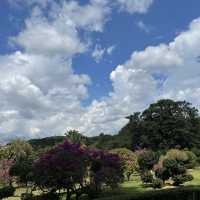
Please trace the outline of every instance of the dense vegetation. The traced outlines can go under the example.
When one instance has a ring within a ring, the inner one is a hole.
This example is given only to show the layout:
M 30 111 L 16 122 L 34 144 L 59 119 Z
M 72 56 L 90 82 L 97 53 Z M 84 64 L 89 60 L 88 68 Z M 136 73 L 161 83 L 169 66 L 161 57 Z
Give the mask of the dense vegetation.
M 117 135 L 113 136 L 101 134 L 96 137 L 87 137 L 75 130 L 70 130 L 63 136 L 51 137 L 40 139 L 34 139 L 27 142 L 22 140 L 16 140 L 7 145 L 0 148 L 0 198 L 12 196 L 16 187 L 24 187 L 28 189 L 21 195 L 21 199 L 46 199 L 50 200 L 63 198 L 69 200 L 74 198 L 79 199 L 83 198 L 88 199 L 100 198 L 104 194 L 108 194 L 116 189 L 120 191 L 120 187 L 123 182 L 134 180 L 135 177 L 139 177 L 142 182 L 141 188 L 150 188 L 159 189 L 168 186 L 178 187 L 192 181 L 195 177 L 191 174 L 191 170 L 195 170 L 199 166 L 200 156 L 200 118 L 198 114 L 198 110 L 188 103 L 184 101 L 161 100 L 156 103 L 150 105 L 147 109 L 140 113 L 135 113 L 128 117 L 129 121 L 120 131 Z M 183 187 L 182 194 L 178 194 L 179 190 L 175 190 L 175 196 L 170 196 L 174 193 L 166 193 L 165 197 L 160 193 L 152 193 L 156 196 L 137 196 L 131 195 L 127 199 L 145 199 L 143 200 L 158 199 L 177 198 L 190 198 L 192 190 L 185 191 Z M 33 191 L 39 191 L 40 196 L 35 196 Z M 125 199 L 118 194 L 119 199 Z

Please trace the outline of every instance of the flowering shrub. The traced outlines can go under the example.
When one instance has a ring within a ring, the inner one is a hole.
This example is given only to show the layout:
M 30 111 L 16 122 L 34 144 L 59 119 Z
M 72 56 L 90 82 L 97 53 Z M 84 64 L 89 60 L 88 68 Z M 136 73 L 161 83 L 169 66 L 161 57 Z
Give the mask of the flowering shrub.
M 77 199 L 82 193 L 89 194 L 95 190 L 97 194 L 103 187 L 103 185 L 114 187 L 122 180 L 122 176 L 123 172 L 121 168 L 121 163 L 119 157 L 116 155 L 107 153 L 102 151 L 92 150 L 88 150 L 79 144 L 73 144 L 68 141 L 63 142 L 65 143 L 59 145 L 46 153 L 41 158 L 34 162 L 33 167 L 33 180 L 37 186 L 39 186 L 42 190 L 46 189 L 52 193 L 59 189 L 63 189 L 67 190 L 67 199 L 71 199 L 71 194 L 76 194 Z
M 0 160 L 0 183 L 4 185 L 10 184 L 12 180 L 12 177 L 10 176 L 9 171 L 13 164 L 13 161 L 11 160 L 4 159 L 6 160 Z
M 115 149 L 110 152 L 115 153 L 121 158 L 119 159 L 121 159 L 124 172 L 125 177 L 126 175 L 127 180 L 130 180 L 130 176 L 136 172 L 137 172 L 139 168 L 137 160 L 137 157 L 135 153 L 128 149 L 124 148 L 118 148 L 120 149 Z
M 88 160 L 87 155 L 84 149 L 80 145 L 76 144 L 72 144 L 66 140 L 63 144 L 59 145 L 45 154 L 38 160 L 34 163 L 33 168 L 34 181 L 37 185 L 43 189 L 47 189 L 51 191 L 55 191 L 58 189 L 67 189 L 68 193 L 68 197 L 69 195 L 76 190 L 77 184 L 82 182 L 86 174 L 87 164 L 88 166 Z
M 118 155 L 98 150 L 94 150 L 89 152 L 90 157 L 91 161 L 90 172 L 90 176 L 91 184 L 95 185 L 96 189 L 97 189 L 101 190 L 103 185 L 104 184 L 112 188 L 116 187 L 123 179 L 123 170 L 121 165 L 121 161 Z

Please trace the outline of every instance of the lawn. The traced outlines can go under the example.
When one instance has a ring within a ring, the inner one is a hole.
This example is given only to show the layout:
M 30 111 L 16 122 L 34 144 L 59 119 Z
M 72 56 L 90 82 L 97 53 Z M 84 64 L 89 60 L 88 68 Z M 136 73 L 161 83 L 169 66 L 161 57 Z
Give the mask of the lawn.
M 97 199 L 100 200 L 112 200 L 122 199 L 127 200 L 125 199 L 130 199 L 130 197 L 134 197 L 138 195 L 148 195 L 149 191 L 150 193 L 155 192 L 153 193 L 158 192 L 170 189 L 175 187 L 171 186 L 168 186 L 160 190 L 155 190 L 151 188 L 145 188 L 142 184 L 140 180 L 139 176 L 134 176 L 132 179 L 132 181 L 126 182 L 121 185 L 120 190 L 119 188 L 111 192 L 112 191 L 108 191 L 103 194 L 101 198 Z M 195 188 L 199 186 L 200 188 L 200 168 L 197 168 L 193 170 L 190 170 L 190 172 L 194 177 L 194 179 L 190 182 L 186 183 L 185 186 L 190 189 L 193 187 Z M 20 200 L 20 197 L 21 193 L 25 192 L 27 190 L 23 188 L 18 188 L 15 193 L 15 196 L 4 199 L 7 200 Z

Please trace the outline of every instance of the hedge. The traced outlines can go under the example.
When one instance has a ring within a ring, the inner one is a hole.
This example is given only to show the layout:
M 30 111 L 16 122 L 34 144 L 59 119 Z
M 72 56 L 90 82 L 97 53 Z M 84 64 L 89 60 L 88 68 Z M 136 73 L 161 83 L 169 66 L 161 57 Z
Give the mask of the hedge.
M 11 186 L 7 186 L 7 187 L 0 188 L 0 199 L 1 199 L 13 196 L 15 191 L 15 188 Z
M 169 189 L 153 191 L 142 193 L 138 193 L 134 195 L 119 195 L 110 197 L 102 198 L 98 198 L 94 200 L 200 200 L 200 188 L 198 187 L 194 188 L 183 188 Z

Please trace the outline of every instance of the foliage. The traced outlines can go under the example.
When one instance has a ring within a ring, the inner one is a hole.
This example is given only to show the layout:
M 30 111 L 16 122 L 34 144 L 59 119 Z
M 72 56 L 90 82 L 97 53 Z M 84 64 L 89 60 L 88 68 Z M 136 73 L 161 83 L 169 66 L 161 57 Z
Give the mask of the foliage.
M 12 160 L 16 161 L 22 158 L 23 157 L 27 157 L 32 154 L 33 150 L 32 146 L 27 142 L 23 140 L 14 140 L 13 142 L 6 147 L 8 152 L 9 152 L 8 155 L 8 159 L 12 159 Z
M 15 188 L 11 186 L 5 186 L 7 187 L 0 188 L 0 199 L 1 199 L 13 196 L 15 191 Z
M 156 189 L 157 188 L 162 188 L 164 183 L 163 184 L 163 180 L 158 178 L 154 178 L 156 179 L 153 179 L 152 183 L 152 187 Z
M 189 159 L 187 155 L 188 154 L 183 151 L 177 150 L 169 150 L 171 151 L 167 152 L 166 156 L 162 156 L 158 164 L 154 166 L 155 175 L 159 178 L 163 180 L 163 182 L 171 178 L 174 182 L 174 185 L 178 186 L 179 185 L 192 180 L 192 176 L 187 174 L 187 168 L 186 168 L 188 160 Z
M 43 189 L 47 189 L 50 191 L 55 191 L 59 189 L 64 189 L 68 190 L 68 197 L 72 193 L 76 191 L 78 186 L 82 184 L 84 179 L 86 175 L 88 164 L 88 156 L 83 148 L 78 144 L 72 144 L 66 140 L 64 143 L 59 145 L 46 153 L 38 160 L 34 163 L 33 168 L 33 173 L 34 181 L 36 185 Z
M 117 186 L 118 183 L 122 180 L 122 176 L 123 172 L 121 168 L 121 162 L 118 156 L 114 154 L 109 153 L 102 151 L 92 150 L 88 150 L 79 144 L 73 144 L 67 141 L 63 142 L 65 143 L 59 145 L 46 153 L 34 163 L 33 168 L 33 180 L 37 186 L 43 189 L 47 189 L 49 191 L 55 191 L 61 189 L 67 189 L 67 197 L 69 200 L 72 194 L 76 194 L 77 198 L 83 193 L 89 193 L 93 190 L 93 186 L 97 193 L 102 190 L 104 185 L 112 188 Z
M 123 170 L 121 166 L 121 161 L 118 155 L 116 154 L 109 153 L 104 151 L 97 150 L 93 150 L 89 152 L 89 153 L 91 161 L 90 172 L 90 178 L 91 182 L 90 184 L 95 186 L 96 190 L 101 190 L 105 183 L 105 185 L 110 187 L 111 188 L 116 188 L 121 181 L 122 183 L 123 177 Z
M 152 169 L 155 164 L 157 163 L 159 158 L 157 154 L 154 152 L 150 150 L 140 150 L 142 151 L 137 151 L 138 157 L 138 162 L 140 170 L 142 170 L 143 171 Z
M 9 171 L 9 173 L 11 176 L 18 177 L 19 180 L 17 180 L 21 183 L 23 183 L 27 185 L 28 182 L 31 181 L 32 181 L 32 176 L 33 176 L 32 172 L 32 168 L 33 162 L 36 158 L 34 155 L 30 155 L 27 157 L 21 157 L 17 160 L 15 162 L 12 166 Z
M 75 130 L 70 130 L 65 134 L 68 140 L 75 144 L 85 144 L 86 140 L 86 137 L 82 135 L 79 131 Z
M 56 146 L 57 145 L 64 142 L 66 138 L 65 136 L 53 136 L 49 137 L 36 139 L 32 139 L 28 141 L 29 143 L 35 150 L 47 148 Z
M 31 200 L 33 198 L 33 194 L 31 193 L 22 193 L 21 196 L 21 200 Z
M 21 199 L 24 200 L 59 200 L 59 195 L 56 193 L 46 193 L 39 196 L 33 196 L 33 195 L 29 193 L 25 193 L 22 198 L 21 196 Z
M 174 185 L 177 186 L 178 186 L 186 182 L 188 182 L 192 180 L 193 180 L 193 179 L 192 175 L 182 174 L 178 175 L 177 175 L 173 177 L 172 178 L 173 182 L 174 180 Z
M 141 176 L 141 179 L 143 183 L 152 183 L 153 181 L 153 173 L 152 175 L 151 171 L 145 171 L 143 172 L 142 172 L 140 176 Z
M 110 152 L 117 154 L 120 158 L 121 159 L 124 173 L 127 179 L 130 180 L 130 176 L 136 172 L 137 172 L 139 168 L 137 160 L 137 155 L 133 152 L 132 151 L 125 148 L 121 148 L 117 149 L 114 149 Z
M 13 161 L 11 160 L 7 160 L 8 159 L 4 160 L 0 160 L 0 184 L 6 185 L 11 184 L 12 178 L 9 173 L 9 171 L 13 164 Z
M 132 134 L 132 143 L 134 149 L 141 148 L 146 148 L 156 150 L 168 149 L 177 147 L 184 148 L 200 147 L 200 122 L 197 108 L 192 107 L 190 103 L 183 101 L 175 101 L 167 99 L 163 99 L 165 100 L 160 100 L 156 103 L 152 104 L 145 110 L 141 113 L 136 113 L 129 117 L 129 123 L 119 132 L 122 134 Z

